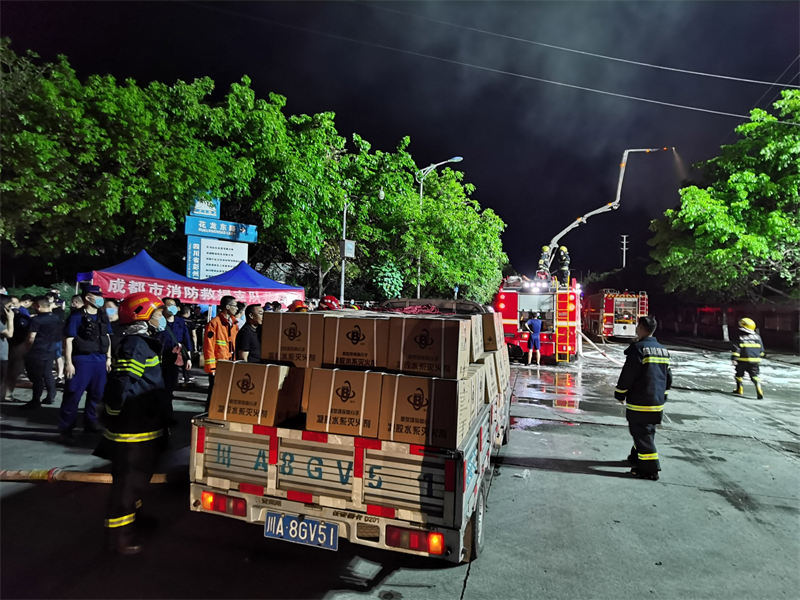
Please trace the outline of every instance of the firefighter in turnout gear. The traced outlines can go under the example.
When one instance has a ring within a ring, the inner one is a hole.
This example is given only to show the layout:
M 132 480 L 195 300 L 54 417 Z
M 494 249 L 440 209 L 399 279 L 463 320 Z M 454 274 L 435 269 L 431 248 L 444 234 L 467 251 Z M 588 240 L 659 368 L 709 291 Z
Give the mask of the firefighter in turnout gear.
M 206 328 L 203 343 L 204 370 L 208 374 L 209 382 L 205 410 L 208 411 L 210 400 L 213 390 L 215 373 L 218 360 L 235 360 L 235 341 L 239 330 L 236 315 L 238 311 L 238 305 L 236 299 L 232 296 L 223 296 L 220 301 L 216 317 L 210 320 Z
M 763 399 L 763 390 L 760 382 L 759 371 L 759 366 L 761 359 L 765 354 L 762 340 L 756 331 L 756 323 L 751 319 L 746 317 L 739 320 L 739 339 L 732 352 L 731 359 L 735 367 L 735 374 L 736 388 L 732 394 L 742 396 L 744 392 L 743 386 L 744 372 L 748 373 L 756 388 L 757 399 Z
M 136 293 L 124 299 L 119 310 L 119 321 L 123 327 L 121 336 L 116 342 L 112 352 L 113 359 L 103 398 L 104 406 L 103 420 L 106 427 L 103 439 L 95 451 L 95 455 L 111 460 L 113 479 L 105 523 L 109 548 L 121 554 L 138 554 L 143 548 L 134 538 L 134 529 L 143 525 L 141 513 L 142 496 L 152 476 L 158 455 L 165 449 L 168 433 L 168 427 L 172 422 L 172 407 L 169 395 L 166 391 L 160 361 L 161 343 L 150 335 L 160 321 L 163 304 L 156 296 L 148 293 Z
M 557 258 L 559 262 L 559 273 L 558 277 L 560 285 L 564 287 L 569 287 L 570 269 L 570 258 L 566 246 L 560 246 L 558 250 Z
M 637 339 L 625 351 L 626 359 L 615 390 L 615 397 L 618 401 L 626 403 L 626 416 L 634 443 L 627 461 L 633 466 L 630 474 L 638 478 L 658 480 L 659 476 L 660 464 L 655 443 L 656 425 L 661 423 L 663 410 L 671 384 L 670 358 L 667 349 L 659 343 L 653 335 L 657 325 L 656 319 L 652 316 L 639 317 L 636 329 Z

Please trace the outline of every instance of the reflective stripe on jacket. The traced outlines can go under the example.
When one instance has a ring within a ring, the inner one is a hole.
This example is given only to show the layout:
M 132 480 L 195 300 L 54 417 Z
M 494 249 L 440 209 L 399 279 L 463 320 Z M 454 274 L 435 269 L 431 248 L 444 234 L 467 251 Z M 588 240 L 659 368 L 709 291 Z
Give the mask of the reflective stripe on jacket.
M 161 344 L 151 337 L 137 334 L 123 336 L 114 351 L 112 369 L 108 376 L 103 398 L 105 406 L 103 420 L 107 428 L 104 438 L 116 442 L 131 442 L 148 441 L 164 435 L 167 426 L 172 417 L 172 410 L 170 397 L 165 388 L 159 355 Z
M 220 314 L 211 320 L 206 327 L 203 342 L 204 370 L 208 373 L 214 373 L 216 369 L 216 364 L 218 360 L 235 360 L 235 340 L 238 333 L 238 325 L 234 319 L 228 320 Z
M 731 360 L 744 363 L 760 363 L 761 359 L 765 354 L 762 341 L 758 333 L 752 332 L 745 333 L 741 332 L 738 343 L 734 345 L 734 349 L 731 356 Z
M 667 349 L 658 343 L 656 338 L 650 336 L 639 341 L 633 342 L 625 351 L 626 361 L 620 374 L 615 391 L 615 398 L 627 404 L 626 415 L 629 421 L 640 423 L 660 423 L 668 391 L 671 386 L 670 358 Z

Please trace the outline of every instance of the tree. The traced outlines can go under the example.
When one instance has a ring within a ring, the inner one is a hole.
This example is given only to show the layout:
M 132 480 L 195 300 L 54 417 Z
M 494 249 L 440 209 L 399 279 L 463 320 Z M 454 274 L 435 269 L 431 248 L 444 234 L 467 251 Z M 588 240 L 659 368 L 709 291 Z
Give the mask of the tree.
M 704 188 L 693 185 L 680 190 L 681 205 L 665 212 L 663 218 L 652 221 L 651 256 L 656 262 L 648 267 L 648 273 L 665 276 L 667 291 L 692 291 L 708 299 L 734 300 L 762 298 L 767 295 L 797 296 L 800 263 L 800 90 L 784 90 L 781 98 L 773 104 L 776 116 L 760 109 L 751 110 L 750 121 L 735 128 L 740 139 L 736 143 L 722 147 L 720 155 L 701 164 L 711 185 Z
M 83 85 L 63 55 L 56 63 L 37 65 L 33 53 L 21 59 L 10 48 L 10 41 L 3 40 L 0 55 L 4 77 L 2 104 L 4 126 L 0 135 L 2 154 L 0 190 L 7 208 L 0 219 L 0 239 L 29 256 L 42 256 L 52 261 L 61 255 L 80 254 L 96 255 L 111 247 L 124 256 L 146 244 L 172 236 L 195 196 L 208 189 L 217 196 L 240 166 L 232 161 L 228 148 L 208 146 L 202 138 L 207 130 L 219 128 L 220 113 L 203 101 L 214 88 L 209 78 L 167 86 L 156 81 L 143 88 L 130 79 L 120 86 L 113 77 L 93 75 Z
M 462 184 L 463 173 L 448 168 L 438 173 L 431 173 L 426 180 L 421 222 L 415 244 L 422 258 L 422 272 L 421 283 L 427 294 L 449 297 L 458 285 L 462 297 L 482 302 L 488 302 L 501 283 L 503 266 L 508 260 L 502 249 L 501 234 L 505 227 L 504 222 L 490 209 L 481 210 L 479 203 L 471 197 L 475 187 L 471 184 Z

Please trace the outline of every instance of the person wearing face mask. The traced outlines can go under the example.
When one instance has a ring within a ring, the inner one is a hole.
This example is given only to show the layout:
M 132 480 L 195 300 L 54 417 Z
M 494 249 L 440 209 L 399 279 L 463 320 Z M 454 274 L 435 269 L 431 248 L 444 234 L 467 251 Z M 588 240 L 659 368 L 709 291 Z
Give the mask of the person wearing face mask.
M 179 375 L 184 368 L 191 369 L 191 352 L 193 348 L 187 325 L 184 319 L 178 315 L 179 309 L 176 299 L 170 298 L 163 298 L 164 305 L 163 326 L 159 331 L 156 337 L 162 342 L 163 349 L 162 356 L 162 369 L 164 376 L 166 389 L 171 396 L 177 386 Z
M 83 393 L 87 393 L 84 411 L 84 430 L 88 432 L 100 432 L 101 428 L 98 422 L 97 406 L 103 395 L 107 374 L 111 367 L 111 327 L 104 306 L 104 300 L 99 285 L 85 285 L 82 292 L 83 308 L 72 311 L 64 327 L 65 375 L 67 379 L 61 405 L 58 426 L 61 442 L 71 443 L 78 416 L 78 409 Z
M 116 299 L 107 298 L 104 302 L 104 307 L 103 309 L 105 312 L 111 327 L 111 339 L 112 347 L 121 335 L 122 333 L 122 326 L 119 320 L 119 305 Z
M 217 360 L 235 360 L 235 342 L 238 331 L 236 315 L 239 309 L 236 299 L 232 296 L 223 296 L 220 300 L 217 316 L 210 320 L 206 327 L 203 343 L 204 369 L 209 378 L 209 384 L 205 410 L 208 411 L 211 396 L 213 389 Z
M 139 554 L 143 547 L 135 536 L 135 531 L 149 519 L 142 515 L 142 497 L 147 488 L 159 455 L 165 449 L 169 433 L 168 427 L 174 424 L 171 401 L 165 388 L 160 361 L 161 343 L 150 334 L 165 327 L 161 300 L 151 294 L 140 292 L 125 298 L 119 308 L 119 320 L 122 326 L 121 337 L 114 347 L 113 364 L 103 396 L 105 432 L 94 454 L 111 460 L 113 478 L 105 522 L 108 549 L 124 555 Z

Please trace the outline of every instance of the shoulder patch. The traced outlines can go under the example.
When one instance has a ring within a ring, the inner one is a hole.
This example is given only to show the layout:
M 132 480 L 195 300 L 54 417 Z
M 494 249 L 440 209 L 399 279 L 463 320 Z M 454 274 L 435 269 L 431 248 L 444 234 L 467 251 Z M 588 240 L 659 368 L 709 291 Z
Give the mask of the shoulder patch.
M 214 332 L 210 330 L 209 330 L 207 334 L 207 336 L 209 339 L 214 337 Z

